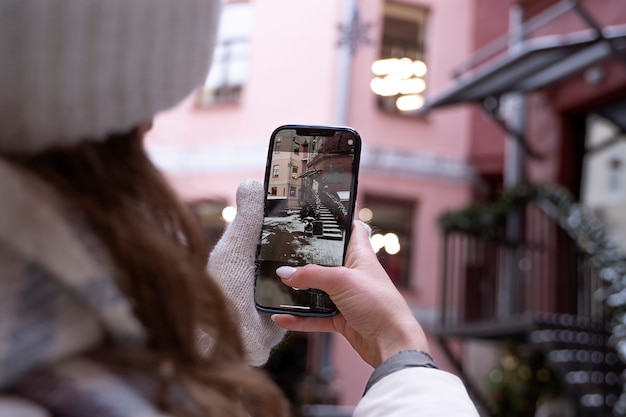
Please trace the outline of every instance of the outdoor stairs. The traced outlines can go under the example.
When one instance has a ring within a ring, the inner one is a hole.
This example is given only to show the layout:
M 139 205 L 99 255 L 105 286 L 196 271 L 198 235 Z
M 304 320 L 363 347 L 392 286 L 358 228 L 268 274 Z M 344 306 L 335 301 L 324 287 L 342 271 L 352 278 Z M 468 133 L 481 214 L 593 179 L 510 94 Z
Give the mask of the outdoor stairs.
M 320 205 L 319 214 L 319 219 L 323 224 L 323 234 L 319 237 L 323 239 L 334 240 L 342 240 L 343 236 L 339 225 L 331 211 L 324 205 Z
M 529 335 L 530 343 L 544 353 L 546 364 L 561 381 L 570 395 L 577 403 L 577 417 L 603 417 L 611 415 L 611 410 L 621 392 L 621 383 L 620 376 L 625 367 L 618 357 L 614 348 L 608 344 L 610 334 L 601 320 L 596 321 L 575 316 L 554 314 L 539 321 L 536 328 Z

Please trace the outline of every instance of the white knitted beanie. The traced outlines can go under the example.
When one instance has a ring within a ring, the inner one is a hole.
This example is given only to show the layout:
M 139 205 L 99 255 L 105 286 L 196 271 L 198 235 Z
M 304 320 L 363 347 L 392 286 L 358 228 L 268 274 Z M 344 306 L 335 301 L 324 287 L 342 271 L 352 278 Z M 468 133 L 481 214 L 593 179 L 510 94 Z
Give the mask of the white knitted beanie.
M 140 124 L 151 121 L 155 113 L 174 105 L 201 84 L 209 66 L 216 32 L 220 4 L 219 0 L 0 0 L 0 153 L 34 153 L 54 147 L 66 147 L 85 140 L 102 140 L 112 133 L 120 133 Z

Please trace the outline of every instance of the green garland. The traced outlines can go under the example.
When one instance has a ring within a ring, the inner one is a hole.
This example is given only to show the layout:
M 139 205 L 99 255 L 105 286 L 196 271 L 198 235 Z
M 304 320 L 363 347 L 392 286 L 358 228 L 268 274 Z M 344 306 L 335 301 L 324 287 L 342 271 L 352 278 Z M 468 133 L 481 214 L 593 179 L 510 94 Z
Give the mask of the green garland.
M 589 258 L 590 263 L 598 272 L 604 284 L 596 295 L 608 307 L 611 318 L 612 341 L 622 362 L 626 363 L 626 258 L 622 250 L 606 234 L 602 223 L 586 212 L 582 206 L 574 201 L 570 193 L 562 187 L 552 184 L 535 184 L 527 183 L 505 190 L 498 201 L 485 205 L 473 205 L 460 210 L 444 212 L 438 219 L 440 229 L 445 232 L 456 232 L 468 234 L 487 239 L 504 239 L 503 224 L 508 214 L 521 210 L 529 202 L 534 201 L 565 230 Z M 616 416 L 626 416 L 626 382 L 624 382 L 622 394 L 614 406 L 613 411 Z
M 542 199 L 552 202 L 560 206 L 571 203 L 571 197 L 565 189 L 559 187 L 525 183 L 504 191 L 499 199 L 493 203 L 477 205 L 472 205 L 460 210 L 444 212 L 438 219 L 440 229 L 446 232 L 459 232 L 485 238 L 502 239 L 503 226 L 507 216 L 522 209 L 531 201 L 536 201 Z

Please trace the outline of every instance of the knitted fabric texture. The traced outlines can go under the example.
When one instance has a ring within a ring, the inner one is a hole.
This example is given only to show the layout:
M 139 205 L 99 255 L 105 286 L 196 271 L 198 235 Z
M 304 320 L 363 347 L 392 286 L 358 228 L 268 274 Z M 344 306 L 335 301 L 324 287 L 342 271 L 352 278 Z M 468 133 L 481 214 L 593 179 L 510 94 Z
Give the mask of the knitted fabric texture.
M 4 0 L 0 4 L 0 142 L 0 153 L 29 154 L 55 147 L 66 147 L 85 140 L 101 140 L 113 133 L 125 132 L 141 124 L 150 122 L 156 113 L 174 105 L 201 84 L 209 66 L 215 37 L 220 4 L 217 0 Z
M 0 391 L 33 368 L 54 362 L 94 347 L 102 342 L 105 336 L 118 345 L 142 343 L 144 339 L 144 329 L 132 313 L 131 305 L 115 284 L 107 255 L 95 237 L 68 216 L 57 196 L 42 182 L 0 158 L 0 193 L 3 197 L 0 209 Z
M 0 406 L 16 411 L 15 415 L 45 416 L 44 412 L 38 413 L 37 403 L 57 417 L 102 416 L 137 417 L 162 415 L 142 395 L 143 390 L 119 373 L 85 355 L 95 348 L 105 346 L 105 339 L 119 346 L 142 344 L 145 339 L 145 331 L 132 312 L 131 304 L 115 285 L 112 264 L 107 252 L 94 234 L 66 209 L 56 193 L 46 184 L 22 169 L 0 158 L 0 193 L 3 197 L 0 207 Z M 259 183 L 243 182 L 238 193 L 239 214 L 213 252 L 211 272 L 231 300 L 232 312 L 242 321 L 242 334 L 250 365 L 261 365 L 267 361 L 271 348 L 281 340 L 285 332 L 274 324 L 267 315 L 256 312 L 252 297 L 254 274 L 254 253 L 261 225 L 263 189 Z M 212 340 L 206 335 L 199 337 L 200 348 L 210 353 Z M 7 397 L 4 389 L 9 389 L 13 396 Z
M 270 314 L 258 312 L 255 307 L 254 298 L 255 263 L 256 250 L 262 227 L 264 191 L 263 187 L 259 182 L 252 180 L 245 180 L 240 185 L 237 191 L 237 214 L 212 252 L 209 261 L 209 272 L 218 281 L 230 302 L 233 314 L 237 314 L 242 325 L 242 335 L 247 358 L 249 364 L 255 366 L 263 365 L 268 359 L 272 348 L 280 342 L 285 335 L 285 331 L 276 325 L 271 319 Z
M 0 408 L 0 416 L 46 416 L 69 417 L 86 415 L 132 417 L 160 415 L 154 406 L 145 401 L 138 390 L 129 390 L 119 378 L 91 360 L 78 358 L 108 340 L 114 344 L 127 346 L 145 341 L 144 329 L 132 313 L 131 305 L 114 283 L 111 264 L 106 252 L 98 240 L 66 210 L 57 195 L 39 179 L 0 158 L 0 193 L 3 197 L 0 206 Z M 12 394 L 8 397 L 4 389 L 9 389 Z

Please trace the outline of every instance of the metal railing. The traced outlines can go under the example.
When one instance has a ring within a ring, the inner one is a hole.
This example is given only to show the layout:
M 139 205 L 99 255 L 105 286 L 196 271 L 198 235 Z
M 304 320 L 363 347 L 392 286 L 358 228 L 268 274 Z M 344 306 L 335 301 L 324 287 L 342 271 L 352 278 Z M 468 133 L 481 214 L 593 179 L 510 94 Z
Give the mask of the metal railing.
M 446 328 L 484 321 L 506 322 L 524 315 L 557 313 L 593 318 L 602 318 L 603 305 L 593 297 L 601 284 L 598 274 L 589 264 L 587 255 L 578 249 L 576 244 L 560 225 L 543 211 L 536 202 L 531 202 L 522 210 L 523 236 L 517 241 L 509 241 L 504 236 L 504 225 L 498 226 L 487 237 L 454 231 L 445 232 L 443 240 L 443 270 L 441 294 L 441 327 Z

